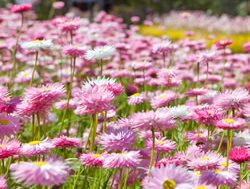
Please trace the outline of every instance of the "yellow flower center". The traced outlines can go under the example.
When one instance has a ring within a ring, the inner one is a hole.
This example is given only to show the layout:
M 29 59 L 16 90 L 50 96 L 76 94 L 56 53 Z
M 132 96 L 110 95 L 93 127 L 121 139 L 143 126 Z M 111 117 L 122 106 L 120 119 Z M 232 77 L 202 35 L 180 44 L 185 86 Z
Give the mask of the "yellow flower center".
M 40 40 L 33 40 L 32 43 L 40 43 L 42 41 Z
M 207 157 L 201 157 L 200 160 L 203 161 L 208 161 L 210 159 Z
M 228 163 L 227 165 L 227 162 L 224 162 L 220 164 L 222 165 L 220 166 L 227 167 Z
M 224 171 L 222 170 L 220 170 L 218 169 L 213 171 L 216 173 L 220 173 Z
M 198 171 L 193 172 L 195 173 L 195 175 L 199 177 L 200 175 L 201 177 L 201 173 L 202 172 Z
M 102 155 L 99 154 L 93 154 L 93 157 L 98 158 Z
M 236 122 L 234 120 L 230 118 L 227 118 L 222 120 L 226 123 L 230 123 L 228 124 L 233 123 Z
M 156 144 L 161 145 L 165 145 L 166 143 L 166 141 L 156 140 Z
M 199 186 L 194 189 L 206 189 L 206 187 L 204 186 Z
M 158 96 L 160 97 L 158 98 L 162 99 L 167 98 L 167 94 L 162 94 Z
M 131 96 L 136 97 L 140 96 L 140 93 L 136 93 Z
M 31 145 L 35 145 L 40 144 L 40 141 L 32 141 L 28 143 Z
M 29 72 L 25 72 L 21 75 L 25 77 L 30 75 L 30 73 Z
M 9 120 L 5 119 L 1 119 L 3 120 L 0 120 L 0 125 L 8 125 L 9 124 Z
M 42 91 L 49 91 L 51 89 L 47 87 L 43 87 L 39 89 Z
M 175 189 L 176 185 L 176 182 L 174 181 L 175 180 L 170 179 L 166 180 L 163 184 L 163 188 L 166 189 Z
M 200 132 L 196 134 L 198 136 L 196 137 L 201 137 L 202 135 L 202 133 Z
M 48 164 L 47 163 L 47 162 L 42 161 L 38 161 L 33 163 L 36 165 L 41 166 Z

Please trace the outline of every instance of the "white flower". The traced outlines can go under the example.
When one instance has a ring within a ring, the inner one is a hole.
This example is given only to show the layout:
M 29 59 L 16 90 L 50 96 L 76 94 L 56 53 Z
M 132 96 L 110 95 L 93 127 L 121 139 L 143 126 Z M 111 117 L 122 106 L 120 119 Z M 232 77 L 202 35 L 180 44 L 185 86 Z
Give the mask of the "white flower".
M 191 112 L 189 107 L 184 105 L 178 105 L 180 106 L 176 106 L 167 108 L 161 108 L 158 110 L 162 110 L 160 111 L 165 112 L 171 116 L 169 117 L 176 118 L 174 119 L 179 118 L 185 118 L 191 115 Z
M 115 48 L 114 48 L 111 46 L 104 46 L 102 47 L 97 47 L 93 50 L 88 50 L 85 56 L 86 59 L 89 60 L 95 61 L 98 60 L 107 59 L 113 56 L 115 52 Z
M 250 147 L 250 131 L 248 130 L 244 130 L 246 131 L 241 131 L 237 133 L 235 133 L 235 136 L 233 140 L 235 145 L 238 146 L 245 146 L 245 145 Z
M 26 42 L 22 43 L 21 46 L 24 50 L 25 49 L 33 51 L 38 51 L 42 49 L 48 49 L 53 45 L 51 40 L 32 40 L 34 41 Z
M 116 80 L 112 78 L 98 77 L 95 79 L 88 80 L 84 83 L 83 88 L 86 88 L 94 86 L 92 85 L 102 86 L 106 85 L 111 84 L 111 85 L 116 83 Z

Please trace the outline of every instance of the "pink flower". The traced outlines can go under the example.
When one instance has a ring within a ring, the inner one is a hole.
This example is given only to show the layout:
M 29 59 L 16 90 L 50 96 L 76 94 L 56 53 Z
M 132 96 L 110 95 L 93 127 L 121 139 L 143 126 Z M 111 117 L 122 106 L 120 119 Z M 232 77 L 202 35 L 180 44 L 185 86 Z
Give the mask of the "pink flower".
M 65 4 L 63 3 L 65 2 L 59 1 L 53 3 L 53 8 L 56 9 L 62 9 L 64 6 Z
M 73 46 L 72 45 L 64 47 L 64 51 L 65 55 L 67 55 L 73 57 L 79 57 L 84 55 L 86 51 L 86 48 L 85 48 L 78 46 L 73 45 L 75 46 Z
M 80 18 L 76 17 L 76 18 L 66 20 L 66 21 L 61 23 L 60 25 L 60 29 L 64 32 L 72 32 L 77 30 L 78 28 L 79 30 L 80 24 Z
M 156 138 L 155 141 L 155 150 L 158 152 L 162 152 L 167 153 L 175 149 L 176 147 L 176 146 L 175 142 L 174 142 L 170 140 L 166 139 L 166 137 L 162 137 L 160 138 Z M 146 148 L 151 150 L 152 148 L 152 139 L 147 139 L 146 144 Z
M 134 168 L 139 164 L 141 160 L 141 156 L 139 152 L 140 151 L 132 151 L 126 152 L 128 151 L 124 151 L 120 153 L 113 153 L 104 155 L 104 160 L 103 167 L 108 168 L 126 168 L 124 167 L 130 168 Z
M 19 121 L 16 117 L 4 114 L 0 114 L 0 138 L 4 138 L 2 137 L 6 136 L 10 137 L 12 135 L 17 133 L 20 129 L 20 125 Z
M 10 168 L 12 176 L 16 179 L 17 182 L 21 182 L 26 186 L 38 185 L 45 186 L 55 185 L 59 185 L 65 182 L 69 174 L 70 167 L 63 161 L 59 159 L 51 158 L 51 159 L 43 161 L 27 162 L 22 162 L 11 164 Z
M 24 3 L 26 4 L 14 5 L 11 7 L 11 12 L 16 13 L 22 13 L 28 11 L 32 9 L 32 4 L 30 3 Z
M 20 143 L 16 140 L 7 140 L 5 139 L 1 142 L 0 147 L 0 159 L 8 158 L 9 157 L 17 154 L 19 150 L 20 146 Z
M 4 176 L 0 176 L 0 189 L 7 189 L 7 181 Z
M 166 91 L 162 92 L 163 93 L 157 95 L 153 97 L 152 98 L 150 102 L 152 107 L 153 108 L 155 109 L 166 106 L 166 105 L 170 105 L 169 104 L 177 99 L 177 96 L 175 92 L 171 91 Z
M 216 41 L 216 42 L 215 44 L 217 48 L 224 48 L 232 44 L 234 42 L 232 40 L 226 39 L 227 40 L 222 40 Z
M 81 161 L 83 165 L 87 166 L 91 166 L 100 167 L 103 165 L 103 155 L 101 154 L 88 153 L 86 154 L 82 154 L 80 157 L 80 161 Z
M 240 118 L 224 118 L 224 119 L 217 121 L 215 124 L 216 127 L 227 130 L 236 129 L 240 129 L 244 127 L 245 127 L 246 123 L 246 121 L 244 119 Z
M 231 160 L 236 162 L 239 163 L 248 162 L 246 161 L 250 160 L 250 149 L 245 147 L 240 147 L 236 148 L 233 148 L 230 152 L 229 157 Z
M 146 101 L 147 99 L 147 97 L 145 93 L 134 93 L 133 95 L 129 96 L 128 100 L 128 104 L 131 105 L 135 105 L 140 104 Z
M 65 148 L 70 147 L 80 147 L 82 143 L 82 141 L 78 138 L 72 138 L 64 136 L 59 136 L 61 137 L 52 139 L 52 143 L 56 146 L 54 147 L 61 147 Z

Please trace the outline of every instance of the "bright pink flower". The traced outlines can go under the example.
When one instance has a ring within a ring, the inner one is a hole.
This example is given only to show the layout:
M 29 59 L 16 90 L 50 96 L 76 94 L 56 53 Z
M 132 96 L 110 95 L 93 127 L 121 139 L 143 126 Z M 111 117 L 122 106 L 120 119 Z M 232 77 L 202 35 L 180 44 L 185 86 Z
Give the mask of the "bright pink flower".
M 20 148 L 20 143 L 16 140 L 8 140 L 5 139 L 1 142 L 0 147 L 0 159 L 8 158 L 9 157 L 17 154 Z
M 53 3 L 53 8 L 56 9 L 62 9 L 64 6 L 65 4 L 63 3 L 65 2 L 59 1 Z
M 240 118 L 224 118 L 224 119 L 217 121 L 215 124 L 216 127 L 227 130 L 241 129 L 245 127 L 246 125 L 246 121 L 244 119 Z
M 233 161 L 238 162 L 236 163 L 248 162 L 246 161 L 250 160 L 250 149 L 246 147 L 237 147 L 239 148 L 234 148 L 230 151 L 229 158 Z
M 217 48 L 224 48 L 232 44 L 234 42 L 232 40 L 226 39 L 227 40 L 222 40 L 216 41 L 216 42 L 215 44 Z
M 75 46 L 73 46 L 72 45 L 64 47 L 64 51 L 65 55 L 73 57 L 79 57 L 84 55 L 86 51 L 86 48 L 85 48 L 78 46 L 73 45 Z
M 32 9 L 32 4 L 30 3 L 24 3 L 26 4 L 14 5 L 11 7 L 11 12 L 16 13 L 22 13 L 28 11 Z
M 80 157 L 80 161 L 81 161 L 83 165 L 87 166 L 91 166 L 100 167 L 103 165 L 103 155 L 101 154 L 88 153 L 86 154 L 82 154 Z
M 69 19 L 65 21 L 60 24 L 60 27 L 63 32 L 72 32 L 77 30 L 78 28 L 79 30 L 80 24 L 80 18 L 76 17 L 77 18 Z
M 82 143 L 81 139 L 77 138 L 72 138 L 64 136 L 59 136 L 61 137 L 52 139 L 52 143 L 56 146 L 54 147 L 61 147 L 65 148 L 72 147 L 79 147 L 83 144 Z

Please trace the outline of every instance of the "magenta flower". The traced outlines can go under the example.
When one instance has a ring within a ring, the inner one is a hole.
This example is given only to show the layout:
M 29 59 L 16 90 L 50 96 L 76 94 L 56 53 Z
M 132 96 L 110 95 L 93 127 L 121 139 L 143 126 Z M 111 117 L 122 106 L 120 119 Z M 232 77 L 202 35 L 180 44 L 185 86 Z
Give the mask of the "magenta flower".
M 61 136 L 58 138 L 51 139 L 53 140 L 51 141 L 54 145 L 56 147 L 66 148 L 71 147 L 79 147 L 83 144 L 82 143 L 81 139 L 77 138 L 72 138 L 64 136 Z
M 80 18 L 76 17 L 77 18 L 69 19 L 61 23 L 60 26 L 61 31 L 65 32 L 69 32 L 69 33 L 77 30 L 78 28 L 79 30 L 80 24 Z
M 81 154 L 80 158 L 80 162 L 81 161 L 83 165 L 87 166 L 96 167 L 101 167 L 103 164 L 103 160 L 104 162 L 103 156 L 102 154 L 92 153 L 87 153 L 85 154 Z
M 28 11 L 32 9 L 32 4 L 30 3 L 24 3 L 26 4 L 14 5 L 11 7 L 11 12 L 16 13 L 22 13 Z
M 195 182 L 195 178 L 193 174 L 186 169 L 184 168 L 173 165 L 168 165 L 168 166 L 157 168 L 153 168 L 150 172 L 148 176 L 144 178 L 142 185 L 143 185 L 143 189 L 153 189 L 151 188 L 168 189 L 193 189 L 194 187 Z
M 11 164 L 10 168 L 13 178 L 18 182 L 22 183 L 27 186 L 37 185 L 46 186 L 59 185 L 62 183 L 64 183 L 69 175 L 69 166 L 61 160 L 53 158 L 45 161 L 27 162 L 22 162 Z
M 250 160 L 250 149 L 245 147 L 237 147 L 239 148 L 234 148 L 230 151 L 229 158 L 233 161 L 239 163 L 241 163 L 246 162 Z
M 79 57 L 84 55 L 86 51 L 86 49 L 82 47 L 74 45 L 74 46 L 71 45 L 69 46 L 64 47 L 64 51 L 65 55 L 72 57 Z
M 8 158 L 9 157 L 15 155 L 19 152 L 20 147 L 20 143 L 16 140 L 9 140 L 5 139 L 1 142 L 0 147 L 0 159 Z
M 217 41 L 216 42 L 215 44 L 217 48 L 224 48 L 232 44 L 234 42 L 232 40 L 226 39 L 225 40 L 221 40 Z

